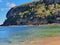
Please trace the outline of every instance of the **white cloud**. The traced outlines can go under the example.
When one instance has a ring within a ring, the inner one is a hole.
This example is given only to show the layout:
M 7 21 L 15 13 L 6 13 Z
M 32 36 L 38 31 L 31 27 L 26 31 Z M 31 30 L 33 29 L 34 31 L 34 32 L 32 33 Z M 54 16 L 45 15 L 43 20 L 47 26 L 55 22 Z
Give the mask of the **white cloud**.
M 1 0 L 0 0 L 1 3 L 3 1 Z
M 7 3 L 6 5 L 10 7 L 13 7 L 17 5 L 13 3 L 12 3 Z
M 15 6 L 17 5 L 13 3 L 6 3 L 6 6 L 8 7 L 4 8 L 0 8 L 1 12 L 2 11 L 8 10 Z
M 1 11 L 9 10 L 11 8 L 17 5 L 13 3 L 6 3 L 6 6 L 8 7 L 4 8 L 0 8 Z M 1 1 L 2 0 L 0 0 L 0 1 Z

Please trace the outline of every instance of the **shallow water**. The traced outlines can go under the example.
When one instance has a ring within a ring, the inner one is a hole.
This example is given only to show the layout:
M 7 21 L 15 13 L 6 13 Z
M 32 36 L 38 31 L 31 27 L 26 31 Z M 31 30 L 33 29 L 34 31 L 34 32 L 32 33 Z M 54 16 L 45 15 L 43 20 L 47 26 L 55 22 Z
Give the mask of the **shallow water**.
M 60 24 L 59 26 L 55 25 L 53 26 L 12 26 L 0 27 L 0 44 L 3 43 L 8 43 L 21 42 L 28 40 L 32 40 L 39 37 L 41 38 L 42 37 L 47 37 L 60 36 Z

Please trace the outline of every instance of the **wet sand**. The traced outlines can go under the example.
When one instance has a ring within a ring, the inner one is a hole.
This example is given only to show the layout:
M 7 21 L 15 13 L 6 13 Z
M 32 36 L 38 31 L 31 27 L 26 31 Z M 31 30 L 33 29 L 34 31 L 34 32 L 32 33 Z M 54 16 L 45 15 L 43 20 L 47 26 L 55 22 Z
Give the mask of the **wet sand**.
M 60 45 L 60 37 L 46 37 L 44 38 L 38 38 L 34 40 L 21 42 L 9 43 L 5 44 L 7 43 L 0 43 L 0 45 Z
M 47 38 L 43 38 L 41 39 L 39 38 L 30 42 L 26 41 L 28 42 L 23 43 L 23 45 L 60 45 L 60 37 L 47 37 L 49 38 L 45 37 Z

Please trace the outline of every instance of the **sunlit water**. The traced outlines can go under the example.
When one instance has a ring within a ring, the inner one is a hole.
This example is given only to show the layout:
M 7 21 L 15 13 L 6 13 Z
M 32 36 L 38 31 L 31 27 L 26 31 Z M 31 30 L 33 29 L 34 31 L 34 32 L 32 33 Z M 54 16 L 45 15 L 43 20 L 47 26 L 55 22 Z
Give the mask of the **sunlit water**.
M 44 37 L 49 37 L 56 36 L 60 36 L 60 26 L 54 25 L 56 26 L 12 26 L 0 27 L 0 43 L 9 43 L 18 42 L 22 42 L 26 40 L 33 40 L 35 38 L 41 37 L 39 38 Z

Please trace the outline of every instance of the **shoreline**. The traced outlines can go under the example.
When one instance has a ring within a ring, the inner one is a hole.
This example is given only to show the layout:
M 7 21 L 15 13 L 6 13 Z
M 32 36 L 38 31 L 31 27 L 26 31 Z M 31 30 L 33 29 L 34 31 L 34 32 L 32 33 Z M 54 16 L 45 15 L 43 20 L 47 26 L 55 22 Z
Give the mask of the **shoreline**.
M 35 40 L 33 40 L 30 42 L 27 41 L 24 45 L 60 45 L 60 37 L 47 37 L 45 38 L 40 38 L 42 39 L 39 38 Z
M 15 26 L 13 27 L 18 26 L 46 26 L 53 25 L 51 26 L 56 25 L 60 25 L 60 24 L 52 23 L 54 24 L 47 24 L 35 25 L 30 24 L 28 25 L 9 25 L 8 27 L 10 27 L 10 26 L 12 27 Z M 8 26 L 0 26 L 1 27 L 6 27 Z
M 7 43 L 0 43 L 2 45 L 60 45 L 60 36 L 55 36 L 57 37 L 49 37 L 41 38 L 37 38 L 33 40 L 29 41 L 27 40 L 23 42 L 19 42 Z

